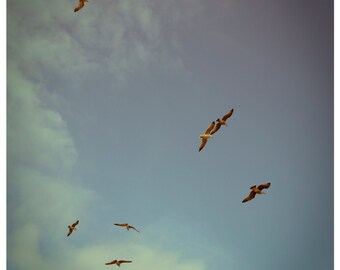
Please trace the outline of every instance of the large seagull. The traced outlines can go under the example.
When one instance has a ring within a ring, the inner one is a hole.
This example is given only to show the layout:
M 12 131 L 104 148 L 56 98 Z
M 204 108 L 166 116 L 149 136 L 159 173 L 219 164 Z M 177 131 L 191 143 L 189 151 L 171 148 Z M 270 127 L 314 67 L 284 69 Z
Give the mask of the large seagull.
M 200 136 L 199 136 L 202 140 L 200 145 L 199 147 L 199 151 L 201 151 L 203 149 L 207 142 L 209 138 L 212 138 L 212 135 L 210 133 L 213 128 L 214 128 L 215 124 L 215 122 L 213 121 L 205 132 L 204 134 L 200 134 Z
M 256 195 L 257 194 L 267 194 L 261 190 L 264 189 L 268 189 L 270 187 L 271 183 L 269 181 L 268 183 L 259 185 L 260 186 L 253 185 L 255 186 L 250 187 L 251 191 L 249 195 L 241 202 L 244 203 L 253 199 Z
M 80 224 L 79 223 L 79 220 L 78 220 L 70 226 L 68 226 L 69 230 L 68 235 L 67 233 L 67 238 L 75 229 L 76 231 L 76 225 Z
M 212 135 L 218 131 L 220 129 L 221 125 L 225 125 L 226 126 L 228 125 L 227 121 L 228 117 L 229 119 L 233 113 L 234 109 L 231 109 L 228 113 L 223 116 L 221 120 L 219 117 L 216 121 L 217 121 L 217 123 L 214 129 L 211 133 L 211 135 Z
M 138 232 L 139 234 L 140 232 L 140 231 L 136 229 L 136 228 L 132 226 L 127 223 L 119 224 L 118 225 L 117 223 L 113 225 L 119 226 L 126 227 L 127 230 L 132 229 Z
M 111 265 L 115 264 L 120 267 L 120 264 L 123 263 L 130 263 L 133 261 L 121 260 L 113 260 L 113 261 L 105 263 L 105 265 Z

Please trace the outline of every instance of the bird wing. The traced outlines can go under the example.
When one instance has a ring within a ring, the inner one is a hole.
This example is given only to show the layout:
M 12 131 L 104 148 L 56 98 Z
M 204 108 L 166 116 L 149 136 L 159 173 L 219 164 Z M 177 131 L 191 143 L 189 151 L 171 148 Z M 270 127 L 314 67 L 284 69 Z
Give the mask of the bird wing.
M 215 124 L 214 120 L 213 123 L 212 121 L 210 125 L 205 132 L 205 134 L 210 134 L 211 130 L 214 128 Z
M 127 223 L 123 224 L 115 224 L 113 225 L 120 226 L 124 226 L 124 227 L 128 225 Z
M 78 5 L 74 10 L 74 12 L 76 12 L 83 8 L 84 6 L 84 1 L 80 0 L 79 1 Z
M 218 131 L 220 129 L 221 125 L 220 123 L 217 123 L 214 129 L 212 130 L 210 134 L 212 135 Z
M 133 261 L 124 260 L 120 260 L 117 262 L 122 263 L 131 263 Z
M 256 193 L 255 191 L 251 191 L 250 194 L 241 202 L 243 203 L 251 200 L 255 197 Z
M 67 238 L 73 231 L 73 229 L 69 228 L 69 233 L 68 231 Z
M 259 185 L 257 188 L 260 190 L 269 188 L 271 184 L 269 181 L 268 183 Z
M 202 141 L 199 147 L 199 151 L 201 151 L 203 149 L 207 142 L 207 139 L 202 138 Z
M 76 221 L 76 222 L 72 224 L 72 227 L 74 227 L 79 224 L 79 220 Z
M 117 261 L 118 260 L 113 260 L 113 261 L 105 263 L 105 265 L 111 265 L 116 263 Z
M 134 227 L 129 225 L 129 229 L 130 228 L 140 233 L 141 232 Z
M 225 115 L 224 115 L 222 119 L 225 121 L 233 114 L 234 109 L 232 109 Z

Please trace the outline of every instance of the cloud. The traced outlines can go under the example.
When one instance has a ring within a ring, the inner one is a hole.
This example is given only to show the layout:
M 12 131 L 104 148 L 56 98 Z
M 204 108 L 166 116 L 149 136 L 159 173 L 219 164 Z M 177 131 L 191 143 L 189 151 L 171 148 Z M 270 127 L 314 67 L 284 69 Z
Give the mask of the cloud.
M 175 35 L 171 32 L 162 30 L 165 26 L 160 17 L 160 10 L 153 1 L 145 0 L 112 1 L 104 0 L 99 4 L 95 2 L 88 3 L 80 13 L 73 13 L 74 0 L 67 3 L 58 1 L 47 2 L 42 0 L 36 0 L 30 3 L 23 1 L 17 0 L 8 3 L 8 55 L 9 61 L 15 61 L 20 64 L 20 68 L 30 79 L 44 81 L 50 72 L 57 78 L 69 81 L 78 82 L 96 72 L 108 74 L 114 78 L 124 80 L 128 76 L 137 72 L 146 71 L 148 67 L 155 65 L 160 68 L 177 70 L 183 68 L 180 57 L 175 53 L 177 48 L 173 46 Z
M 82 79 L 96 73 L 105 73 L 123 81 L 134 72 L 146 70 L 154 65 L 166 69 L 182 69 L 181 59 L 172 53 L 178 49 L 175 37 L 172 33 L 164 34 L 161 17 L 166 11 L 148 0 L 111 1 L 103 0 L 100 5 L 95 2 L 89 2 L 79 15 L 73 13 L 74 1 L 65 2 L 36 0 L 32 2 L 17 0 L 8 3 L 7 129 L 7 153 L 8 175 L 7 183 L 8 239 L 8 264 L 10 269 L 67 269 L 74 268 L 91 269 L 103 265 L 114 256 L 131 257 L 135 262 L 128 267 L 131 269 L 157 269 L 202 270 L 206 267 L 201 260 L 183 258 L 178 251 L 162 249 L 149 239 L 145 242 L 133 243 L 96 243 L 92 234 L 87 243 L 85 235 L 94 230 L 86 226 L 88 207 L 94 203 L 98 195 L 84 186 L 73 170 L 78 156 L 74 141 L 66 123 L 60 113 L 49 106 L 49 101 L 59 97 L 48 87 L 59 87 L 59 81 L 80 84 Z M 79 218 L 82 230 L 76 231 L 78 237 L 66 238 L 67 225 Z
M 72 171 L 77 159 L 77 152 L 66 124 L 58 112 L 49 109 L 40 97 L 44 89 L 40 86 L 29 81 L 15 68 L 9 69 L 8 100 L 8 215 L 9 226 L 8 233 L 8 261 L 11 269 L 67 269 L 74 268 L 91 269 L 102 265 L 115 256 L 134 259 L 135 264 L 130 265 L 128 269 L 172 269 L 187 270 L 191 269 L 200 270 L 206 268 L 201 261 L 193 260 L 184 260 L 178 252 L 163 250 L 150 241 L 136 244 L 129 242 L 119 243 L 94 243 L 91 236 L 88 244 L 84 239 L 77 243 L 77 237 L 86 237 L 85 232 L 92 232 L 86 225 L 87 208 L 97 196 L 78 181 Z M 78 231 L 70 238 L 66 238 L 67 225 L 80 217 L 84 217 L 81 222 L 83 232 Z

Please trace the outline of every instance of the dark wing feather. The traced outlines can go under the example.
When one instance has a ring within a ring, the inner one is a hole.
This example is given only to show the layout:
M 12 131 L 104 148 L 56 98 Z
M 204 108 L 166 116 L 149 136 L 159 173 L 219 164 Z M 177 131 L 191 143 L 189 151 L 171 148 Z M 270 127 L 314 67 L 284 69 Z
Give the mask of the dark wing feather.
M 203 149 L 207 142 L 207 139 L 202 138 L 202 141 L 199 147 L 199 151 L 201 151 Z
M 212 135 L 217 132 L 220 128 L 221 126 L 222 125 L 218 122 L 215 127 L 214 129 L 210 134 Z
M 269 181 L 268 183 L 259 185 L 257 188 L 260 190 L 269 188 L 271 184 Z
M 118 260 L 113 260 L 113 261 L 105 263 L 105 265 L 111 265 L 116 263 L 117 261 Z
M 130 226 L 128 227 L 138 232 L 139 233 L 141 232 L 135 228 L 136 227 Z
M 222 119 L 225 121 L 233 114 L 234 109 L 232 109 L 225 115 L 224 115 Z
M 241 202 L 244 203 L 251 200 L 255 197 L 256 193 L 257 192 L 251 191 L 249 195 Z
M 210 126 L 208 128 L 205 132 L 205 134 L 210 134 L 211 130 L 214 128 L 215 124 L 214 120 L 213 122 L 211 122 Z
M 127 226 L 129 224 L 126 223 L 124 224 L 115 224 L 113 225 L 120 226 Z
M 119 263 L 131 263 L 133 261 L 123 260 L 119 260 Z
M 67 238 L 73 231 L 70 227 L 69 229 L 69 233 L 68 231 Z
M 74 12 L 76 12 L 83 8 L 84 6 L 84 2 L 80 0 L 77 7 L 74 9 Z
M 79 224 L 79 220 L 76 221 L 76 222 L 72 224 L 72 227 L 74 227 Z

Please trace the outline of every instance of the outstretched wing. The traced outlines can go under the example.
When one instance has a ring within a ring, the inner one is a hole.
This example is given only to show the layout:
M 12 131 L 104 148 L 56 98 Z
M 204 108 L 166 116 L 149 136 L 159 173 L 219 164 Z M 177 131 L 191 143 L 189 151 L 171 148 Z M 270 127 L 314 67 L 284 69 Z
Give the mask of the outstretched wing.
M 131 263 L 133 261 L 124 260 L 120 260 L 117 262 L 122 263 Z
M 268 189 L 270 187 L 271 183 L 269 181 L 268 183 L 259 185 L 257 188 L 260 190 L 264 189 Z
M 214 120 L 213 122 L 211 122 L 210 126 L 208 128 L 205 132 L 205 134 L 210 134 L 211 130 L 214 128 L 215 124 Z
M 203 138 L 202 137 L 202 141 L 199 147 L 199 151 L 201 151 L 203 149 L 207 142 L 207 139 Z
M 70 227 L 69 229 L 69 233 L 68 231 L 67 238 L 73 231 Z
M 225 115 L 224 115 L 222 119 L 225 121 L 233 114 L 234 109 L 232 109 Z
M 129 225 L 129 229 L 130 228 L 138 232 L 139 233 L 141 232 L 134 227 Z
M 241 202 L 244 203 L 251 200 L 255 197 L 256 193 L 255 191 L 251 191 L 249 195 Z
M 220 129 L 221 125 L 219 122 L 218 122 L 215 127 L 210 134 L 213 135 L 215 133 Z
M 79 224 L 79 220 L 76 221 L 76 222 L 72 224 L 72 227 L 74 227 Z
M 113 261 L 105 263 L 105 265 L 111 265 L 116 263 L 117 261 L 118 260 L 113 260 Z
M 83 8 L 84 6 L 84 1 L 80 0 L 79 1 L 78 5 L 74 10 L 74 12 L 76 12 Z
M 129 224 L 126 223 L 122 224 L 115 224 L 113 225 L 119 226 L 123 226 L 124 227 L 128 225 Z

